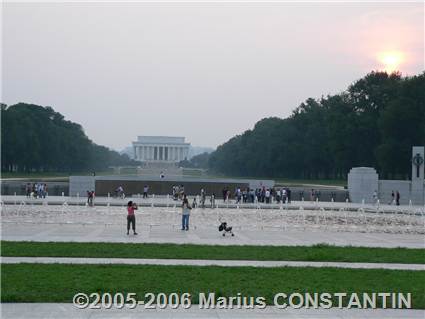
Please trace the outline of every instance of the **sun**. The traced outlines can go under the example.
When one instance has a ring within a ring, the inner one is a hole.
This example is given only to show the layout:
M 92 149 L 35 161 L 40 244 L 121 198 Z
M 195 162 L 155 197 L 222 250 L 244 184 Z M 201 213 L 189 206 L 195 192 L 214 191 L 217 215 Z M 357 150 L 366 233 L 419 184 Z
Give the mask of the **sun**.
M 399 68 L 403 61 L 403 55 L 401 52 L 395 51 L 390 51 L 388 52 L 383 52 L 378 55 L 379 62 L 382 64 L 382 69 L 387 72 L 390 73 L 394 72 L 399 70 Z

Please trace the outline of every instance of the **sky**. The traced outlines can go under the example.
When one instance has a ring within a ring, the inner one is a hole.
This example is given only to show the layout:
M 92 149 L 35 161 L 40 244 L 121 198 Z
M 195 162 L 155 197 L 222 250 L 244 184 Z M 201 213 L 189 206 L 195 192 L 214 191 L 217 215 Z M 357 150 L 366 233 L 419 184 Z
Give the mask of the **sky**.
M 192 145 L 215 147 L 253 127 L 257 121 L 270 116 L 287 117 L 304 100 L 342 92 L 352 83 L 373 70 L 400 70 L 403 75 L 415 75 L 424 71 L 424 2 L 376 3 L 330 2 L 213 3 L 168 2 L 157 3 L 129 2 L 19 3 L 5 2 L 2 11 L 2 82 L 1 101 L 9 105 L 21 102 L 50 106 L 70 120 L 82 125 L 87 135 L 96 143 L 120 150 L 129 145 L 140 135 L 184 136 Z

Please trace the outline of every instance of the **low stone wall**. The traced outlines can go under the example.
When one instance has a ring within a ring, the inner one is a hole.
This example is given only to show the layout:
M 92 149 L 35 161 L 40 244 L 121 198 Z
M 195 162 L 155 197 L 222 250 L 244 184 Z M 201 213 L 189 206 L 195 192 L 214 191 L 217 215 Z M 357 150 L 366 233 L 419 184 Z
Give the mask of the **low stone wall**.
M 26 189 L 27 181 L 1 181 L 1 195 L 14 195 L 16 192 L 16 195 L 26 195 Z M 56 182 L 52 181 L 50 182 L 42 182 L 47 185 L 47 189 L 48 195 L 53 196 L 61 196 L 63 192 L 65 196 L 69 195 L 69 182 Z M 32 185 L 35 182 L 31 182 Z
M 78 193 L 81 196 L 86 196 L 88 190 L 89 191 L 94 191 L 95 189 L 95 177 L 93 176 L 70 176 L 69 181 L 69 192 L 70 196 L 77 196 Z
M 208 195 L 214 193 L 217 198 L 221 198 L 223 188 L 226 187 L 233 193 L 237 187 L 245 188 L 250 185 L 247 183 L 231 183 L 209 182 L 205 182 L 187 181 L 183 182 L 169 181 L 148 181 L 126 180 L 96 180 L 95 184 L 96 194 L 98 196 L 107 196 L 109 192 L 111 196 L 115 193 L 114 192 L 119 186 L 123 187 L 125 193 L 130 195 L 143 194 L 143 189 L 146 184 L 149 188 L 149 194 L 162 195 L 172 194 L 172 188 L 176 185 L 183 185 L 186 194 L 191 195 L 195 195 L 200 194 L 200 190 L 203 188 Z
M 382 204 L 391 204 L 391 194 L 393 190 L 395 195 L 397 191 L 400 193 L 400 204 L 404 205 L 409 203 L 411 196 L 411 181 L 393 180 L 379 180 L 379 199 Z M 419 203 L 413 203 L 416 204 L 421 204 Z
M 392 200 L 391 195 L 393 190 L 395 195 L 397 191 L 400 193 L 400 204 L 403 205 L 409 204 L 411 200 L 413 205 L 424 205 L 425 191 L 425 187 L 423 187 L 418 191 L 412 191 L 412 181 L 396 180 L 379 180 L 375 168 L 360 167 L 358 168 L 352 168 L 348 176 L 348 187 L 350 200 L 355 203 L 361 203 L 363 200 L 367 203 L 373 203 L 377 200 L 373 196 L 374 192 L 377 191 L 377 197 L 382 204 L 390 204 Z

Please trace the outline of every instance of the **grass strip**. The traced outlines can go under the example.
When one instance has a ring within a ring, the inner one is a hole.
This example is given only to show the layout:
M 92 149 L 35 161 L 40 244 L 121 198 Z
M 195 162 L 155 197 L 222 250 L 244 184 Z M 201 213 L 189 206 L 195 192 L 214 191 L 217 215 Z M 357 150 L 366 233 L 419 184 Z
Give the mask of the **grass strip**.
M 188 244 L 184 245 L 170 244 L 110 243 L 86 243 L 64 242 L 25 242 L 1 241 L 1 256 L 14 257 L 50 257 L 115 258 L 146 258 L 169 259 L 201 259 L 232 260 L 309 261 L 390 263 L 425 264 L 425 249 L 353 247 L 349 246 L 344 247 L 327 245 L 303 246 L 242 246 L 196 245 Z
M 354 269 L 294 267 L 268 268 L 242 267 L 214 267 L 127 265 L 73 265 L 51 264 L 4 264 L 2 267 L 1 302 L 71 302 L 74 295 L 80 291 L 88 294 L 96 292 L 103 293 L 108 292 L 112 294 L 119 292 L 126 293 L 135 292 L 140 300 L 147 293 L 175 293 L 182 294 L 188 292 L 193 296 L 192 300 L 195 305 L 198 301 L 198 293 L 215 292 L 217 296 L 230 297 L 240 293 L 244 296 L 264 296 L 268 304 L 272 303 L 274 295 L 281 292 L 319 293 L 323 292 L 368 293 L 377 292 L 412 293 L 412 308 L 425 309 L 425 271 L 407 271 L 375 269 Z

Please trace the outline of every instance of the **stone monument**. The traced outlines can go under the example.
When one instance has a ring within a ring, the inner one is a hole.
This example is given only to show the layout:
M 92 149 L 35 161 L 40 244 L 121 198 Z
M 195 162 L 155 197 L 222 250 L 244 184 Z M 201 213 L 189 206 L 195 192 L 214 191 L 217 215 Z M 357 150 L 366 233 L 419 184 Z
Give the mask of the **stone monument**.
M 424 154 L 425 146 L 414 146 L 412 149 L 412 175 L 411 192 L 411 196 L 412 202 L 417 203 L 424 203 Z
M 403 206 L 411 203 L 414 205 L 425 205 L 424 167 L 425 165 L 424 154 L 425 146 L 412 146 L 412 158 L 411 162 L 412 168 L 412 177 L 411 181 L 401 180 L 379 180 L 378 175 L 375 169 L 368 167 L 360 167 L 352 168 L 348 175 L 348 188 L 351 201 L 360 204 L 363 200 L 367 203 L 372 203 L 376 200 L 373 197 L 374 192 L 377 191 L 377 196 L 381 203 L 386 204 L 392 204 L 392 199 L 391 194 L 398 191 L 401 195 L 400 202 Z
M 375 191 L 378 192 L 378 175 L 375 169 L 370 167 L 356 167 L 351 169 L 348 175 L 348 187 L 351 201 L 357 203 L 361 203 L 364 199 L 366 203 L 373 203 L 376 201 L 373 197 Z

